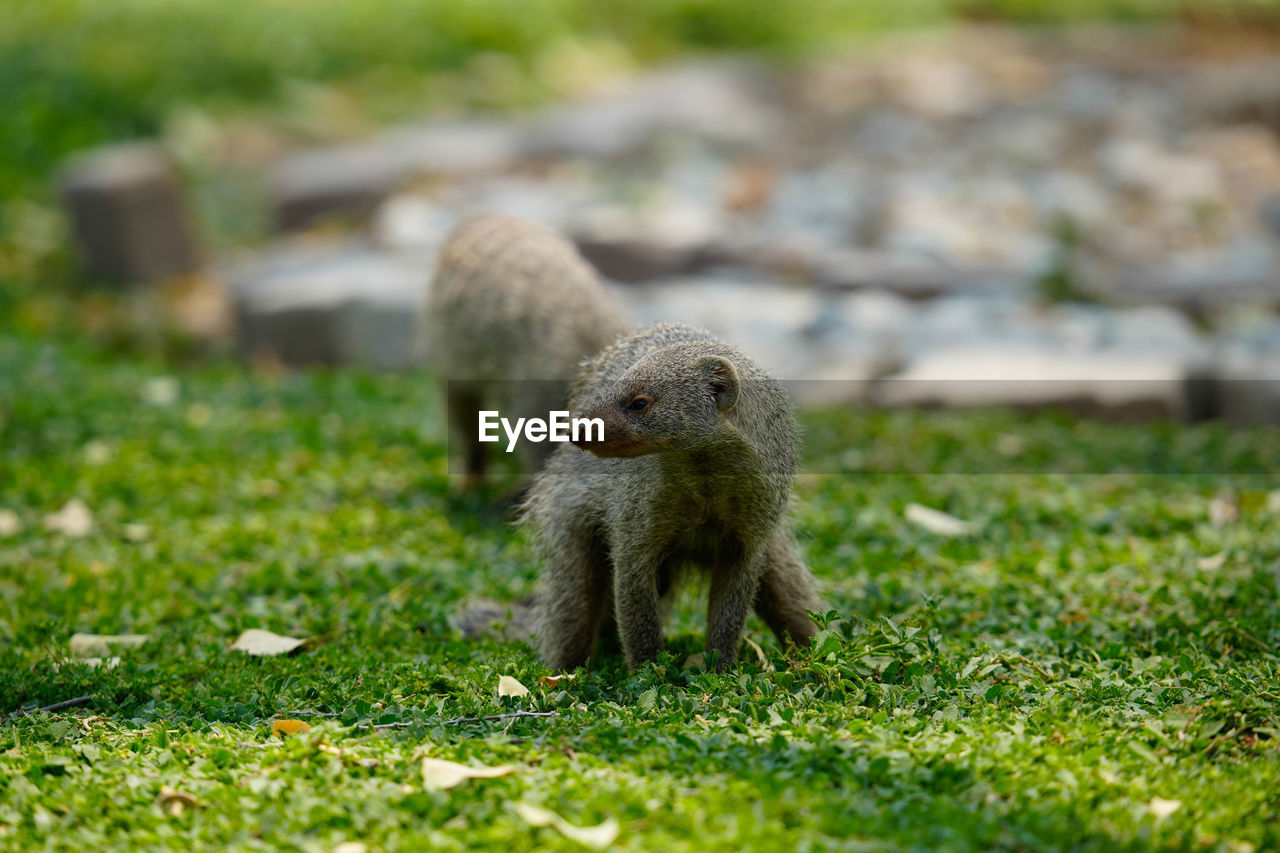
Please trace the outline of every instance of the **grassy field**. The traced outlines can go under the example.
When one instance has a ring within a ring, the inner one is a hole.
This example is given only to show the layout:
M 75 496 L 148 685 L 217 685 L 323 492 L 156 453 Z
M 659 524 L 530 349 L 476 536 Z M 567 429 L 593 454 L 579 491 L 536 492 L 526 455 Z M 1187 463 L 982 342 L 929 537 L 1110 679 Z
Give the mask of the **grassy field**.
M 0 713 L 90 695 L 86 705 L 7 719 L 0 727 L 0 849 L 331 849 L 345 841 L 379 849 L 582 849 L 554 827 L 532 827 L 530 804 L 552 810 L 577 827 L 617 822 L 616 848 L 636 850 L 1259 850 L 1280 846 L 1280 514 L 1278 477 L 1160 472 L 1275 470 L 1276 430 L 1233 433 L 1215 425 L 1165 431 L 1006 414 L 823 413 L 806 416 L 811 464 L 881 472 L 803 478 L 798 520 L 801 541 L 839 619 L 809 653 L 790 658 L 757 626 L 737 672 L 710 675 L 685 660 L 700 648 L 703 622 L 694 596 L 680 606 L 662 663 L 631 675 L 616 659 L 553 687 L 538 684 L 545 671 L 525 645 L 460 641 L 448 620 L 467 595 L 519 596 L 536 576 L 526 544 L 489 505 L 496 493 L 458 497 L 452 492 L 433 385 L 420 376 L 254 374 L 228 363 L 190 369 L 174 387 L 163 364 L 10 336 L 0 338 L 0 505 L 23 523 L 0 541 Z M 68 640 L 74 632 L 147 634 L 113 669 L 73 659 Z M 323 639 L 294 657 L 252 658 L 227 648 L 244 628 Z M 947 539 L 903 521 L 903 508 L 914 500 L 979 524 L 974 536 Z M 516 770 L 437 791 L 424 782 L 424 757 Z M 80 537 L 45 529 L 42 520 L 75 497 L 93 513 L 93 529 Z M 1116 473 L 999 475 L 992 447 L 1009 459 L 1054 460 L 1065 469 Z M 548 716 L 442 725 L 444 719 L 553 710 Z M 274 719 L 306 718 L 312 731 L 273 739 Z M 1211 522 L 1211 503 L 1230 494 L 1240 516 Z M 532 688 L 525 698 L 497 696 L 503 674 Z
M 277 0 L 229 5 L 208 0 L 111 0 L 9 0 L 0 32 L 0 113 L 6 117 L 6 132 L 0 135 L 0 198 L 20 195 L 45 196 L 51 174 L 70 153 L 108 141 L 160 134 L 180 111 L 279 110 L 316 95 L 317 84 L 340 86 L 372 113 L 415 115 L 448 106 L 514 106 L 554 94 L 554 67 L 565 58 L 598 55 L 641 65 L 689 51 L 742 50 L 783 54 L 811 51 L 892 28 L 938 26 L 965 19 L 1044 23 L 1095 21 L 1168 21 L 1186 17 L 1229 26 L 1274 23 L 1280 16 L 1278 0 L 906 0 L 898 3 L 849 0 L 626 0 L 605 4 L 583 0 L 471 0 L 465 3 L 383 0 L 373 7 L 361 0 Z

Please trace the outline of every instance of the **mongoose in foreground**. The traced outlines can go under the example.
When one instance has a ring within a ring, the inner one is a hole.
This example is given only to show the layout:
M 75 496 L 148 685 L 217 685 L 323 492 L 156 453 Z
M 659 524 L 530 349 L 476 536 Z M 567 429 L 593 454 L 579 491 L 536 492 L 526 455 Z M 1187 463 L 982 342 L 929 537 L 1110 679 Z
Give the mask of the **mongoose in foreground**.
M 505 215 L 490 214 L 468 219 L 455 228 L 443 247 L 426 305 L 425 328 L 429 362 L 445 388 L 450 424 L 466 450 L 466 476 L 473 483 L 483 478 L 487 447 L 479 440 L 478 415 L 481 410 L 495 410 L 507 418 L 546 417 L 550 411 L 565 410 L 569 386 L 581 361 L 604 348 L 629 328 L 613 298 L 570 242 L 546 227 Z M 536 471 L 555 448 L 555 444 L 523 441 L 519 446 L 526 472 Z
M 604 421 L 603 440 L 579 440 L 579 448 L 562 445 L 534 482 L 523 509 L 523 521 L 533 529 L 544 568 L 533 621 L 542 658 L 554 670 L 568 670 L 586 662 L 600 633 L 616 625 L 630 668 L 655 659 L 662 645 L 661 622 L 675 587 L 687 569 L 698 568 L 710 575 L 706 649 L 717 652 L 720 669 L 734 665 L 749 610 L 753 607 L 780 639 L 806 646 L 817 629 L 808 612 L 824 608 L 785 520 L 799 448 L 799 430 L 780 386 L 741 353 L 702 330 L 679 324 L 658 324 L 626 336 L 583 365 L 569 402 L 575 415 Z

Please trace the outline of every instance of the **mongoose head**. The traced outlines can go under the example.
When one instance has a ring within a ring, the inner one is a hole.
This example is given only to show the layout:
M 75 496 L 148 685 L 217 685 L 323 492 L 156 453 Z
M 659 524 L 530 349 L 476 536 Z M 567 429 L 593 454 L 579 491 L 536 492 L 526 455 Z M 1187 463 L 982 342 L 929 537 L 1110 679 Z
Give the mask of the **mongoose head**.
M 589 433 L 573 443 L 599 457 L 633 457 L 675 450 L 697 450 L 714 443 L 732 429 L 724 419 L 738 401 L 740 386 L 738 372 L 731 360 L 721 355 L 699 352 L 697 346 L 675 345 L 650 353 L 636 363 L 580 417 L 602 419 L 604 426 L 602 441 L 592 441 Z

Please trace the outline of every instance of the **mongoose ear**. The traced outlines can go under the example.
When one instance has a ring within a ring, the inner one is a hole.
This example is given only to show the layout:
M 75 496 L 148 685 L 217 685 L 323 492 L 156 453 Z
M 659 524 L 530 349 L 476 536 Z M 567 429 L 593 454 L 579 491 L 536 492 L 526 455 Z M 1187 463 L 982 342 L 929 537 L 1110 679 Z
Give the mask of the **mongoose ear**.
M 739 382 L 736 369 L 729 360 L 716 356 L 705 356 L 700 360 L 698 365 L 701 372 L 708 380 L 719 411 L 727 412 L 733 408 L 739 397 Z

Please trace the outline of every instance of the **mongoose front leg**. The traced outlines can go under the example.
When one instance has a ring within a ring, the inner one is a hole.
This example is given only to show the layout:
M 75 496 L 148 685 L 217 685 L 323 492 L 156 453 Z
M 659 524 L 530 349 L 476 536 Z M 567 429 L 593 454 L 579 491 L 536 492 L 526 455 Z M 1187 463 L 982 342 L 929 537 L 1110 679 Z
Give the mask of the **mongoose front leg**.
M 649 560 L 623 562 L 615 558 L 615 617 L 626 660 L 630 669 L 635 670 L 648 661 L 655 661 L 662 646 L 660 600 L 657 588 L 658 565 Z
M 707 651 L 715 650 L 719 653 L 717 669 L 723 671 L 735 665 L 747 616 L 756 596 L 762 564 L 761 556 L 753 555 L 716 568 L 712 575 L 708 608 Z
M 771 538 L 766 551 L 764 569 L 755 601 L 755 610 L 784 646 L 790 641 L 800 647 L 807 647 L 818 627 L 809 615 L 809 611 L 823 612 L 825 605 L 817 593 L 813 579 L 797 552 L 797 546 L 789 532 L 779 529 Z
M 539 599 L 538 640 L 542 658 L 553 671 L 569 671 L 587 662 L 607 613 L 609 593 L 609 568 L 595 539 L 587 533 L 557 537 L 550 571 L 546 572 L 544 586 Z

